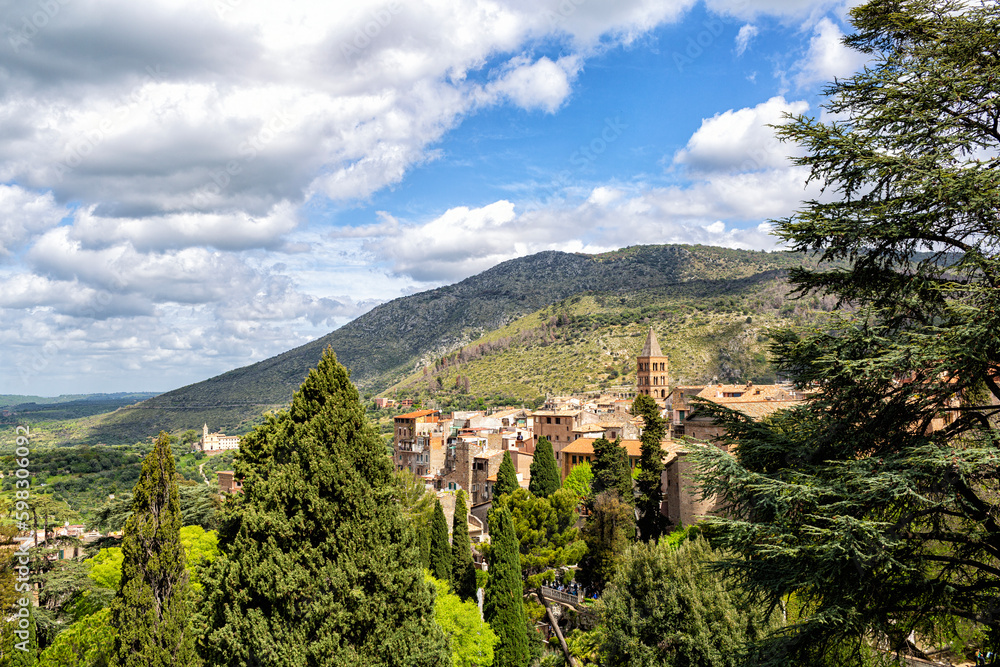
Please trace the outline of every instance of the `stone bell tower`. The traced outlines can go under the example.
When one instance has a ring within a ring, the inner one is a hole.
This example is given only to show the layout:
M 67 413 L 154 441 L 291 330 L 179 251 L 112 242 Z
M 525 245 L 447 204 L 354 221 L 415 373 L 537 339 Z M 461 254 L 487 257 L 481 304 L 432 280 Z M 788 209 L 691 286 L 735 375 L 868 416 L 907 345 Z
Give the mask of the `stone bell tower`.
M 637 393 L 651 396 L 661 408 L 665 407 L 666 400 L 669 395 L 668 378 L 668 359 L 662 352 L 652 326 L 648 332 L 644 347 L 637 360 L 637 376 L 636 385 Z

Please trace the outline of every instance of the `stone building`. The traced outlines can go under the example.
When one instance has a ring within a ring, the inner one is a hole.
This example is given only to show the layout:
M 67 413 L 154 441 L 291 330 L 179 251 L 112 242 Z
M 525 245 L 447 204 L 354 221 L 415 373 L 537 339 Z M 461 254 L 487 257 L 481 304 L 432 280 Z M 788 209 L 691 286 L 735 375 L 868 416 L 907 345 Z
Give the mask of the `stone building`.
M 239 436 L 230 436 L 220 432 L 209 434 L 207 423 L 203 425 L 203 432 L 202 437 L 197 446 L 199 450 L 210 456 L 224 452 L 238 449 L 240 440 Z

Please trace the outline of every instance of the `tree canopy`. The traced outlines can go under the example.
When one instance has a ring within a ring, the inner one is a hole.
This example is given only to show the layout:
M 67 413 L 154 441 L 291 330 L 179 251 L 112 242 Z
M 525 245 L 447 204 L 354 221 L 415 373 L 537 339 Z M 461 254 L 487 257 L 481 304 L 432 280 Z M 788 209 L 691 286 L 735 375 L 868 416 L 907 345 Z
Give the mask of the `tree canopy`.
M 707 567 L 719 557 L 702 537 L 686 540 L 676 549 L 665 540 L 635 543 L 623 553 L 619 569 L 599 602 L 599 612 L 605 627 L 603 650 L 606 666 L 615 667 L 734 667 L 740 663 L 749 618 L 741 608 L 739 598 L 720 574 Z
M 699 453 L 704 490 L 720 494 L 732 517 L 715 520 L 718 538 L 739 557 L 729 565 L 753 594 L 773 605 L 793 593 L 811 613 L 760 649 L 764 664 L 815 663 L 832 649 L 880 637 L 892 648 L 900 647 L 910 633 L 961 618 L 986 630 L 990 649 L 1000 648 L 1000 579 L 997 567 L 1000 549 L 997 416 L 1000 399 L 1000 270 L 998 214 L 1000 210 L 1000 15 L 996 2 L 970 3 L 933 0 L 876 0 L 850 10 L 854 31 L 844 42 L 870 57 L 865 70 L 827 86 L 827 122 L 799 115 L 778 130 L 781 137 L 804 147 L 805 155 L 796 159 L 827 192 L 825 200 L 808 200 L 794 216 L 776 222 L 778 234 L 794 249 L 821 253 L 820 270 L 795 270 L 791 277 L 798 294 L 828 293 L 840 298 L 841 311 L 818 330 L 777 334 L 774 351 L 781 373 L 815 392 L 805 406 L 757 423 L 722 408 L 712 408 L 738 448 L 732 455 L 707 447 Z
M 616 572 L 619 559 L 622 554 L 635 538 L 635 522 L 633 506 L 621 500 L 616 490 L 607 490 L 595 496 L 587 522 L 582 531 L 582 536 L 586 545 L 586 555 L 582 561 L 578 576 L 580 580 L 590 591 L 601 591 Z
M 446 582 L 430 578 L 436 592 L 434 605 L 436 622 L 448 637 L 453 667 L 490 667 L 494 661 L 494 648 L 497 642 L 497 637 L 488 623 L 483 620 L 475 600 L 464 600 L 452 592 Z
M 473 560 L 468 528 L 468 514 L 465 492 L 460 490 L 457 495 L 452 530 L 452 568 L 451 579 L 454 593 L 464 600 L 475 600 L 478 589 L 475 566 Z
M 516 472 L 509 451 L 505 451 L 497 475 L 497 481 L 494 487 L 494 502 L 500 501 L 504 497 L 512 493 L 519 488 Z
M 161 431 L 152 450 L 143 462 L 141 475 L 133 490 L 132 512 L 125 524 L 122 543 L 122 574 L 111 610 L 111 625 L 115 628 L 114 653 L 116 663 L 122 667 L 162 667 L 200 664 L 195 653 L 194 634 L 190 626 L 190 585 L 185 567 L 186 559 L 180 536 L 181 516 L 173 456 L 168 435 Z
M 523 589 L 518 542 L 510 512 L 505 505 L 501 504 L 492 510 L 489 517 L 491 532 L 491 547 L 489 553 L 489 574 L 484 594 L 483 615 L 497 636 L 498 642 L 495 648 L 494 667 L 526 667 L 529 660 L 528 629 L 523 600 Z
M 633 500 L 633 485 L 627 450 L 621 446 L 620 439 L 612 442 L 604 438 L 596 439 L 593 445 L 595 459 L 592 467 L 593 477 L 591 488 L 592 494 L 596 496 L 608 490 L 614 490 L 622 501 L 631 504 Z
M 665 454 L 661 442 L 666 435 L 666 426 L 656 402 L 649 395 L 640 394 L 633 401 L 632 414 L 643 417 L 644 423 L 641 439 L 640 471 L 636 481 L 638 496 L 636 504 L 639 516 L 637 524 L 641 538 L 648 541 L 657 539 L 666 529 L 668 520 L 660 511 L 662 500 L 661 479 L 664 466 L 662 460 Z
M 551 442 L 546 437 L 541 437 L 535 450 L 530 469 L 529 491 L 535 496 L 546 497 L 558 490 L 562 485 L 561 477 L 556 462 Z
M 435 500 L 435 504 L 430 533 L 430 568 L 435 577 L 444 581 L 450 580 L 452 568 L 452 549 L 449 540 L 449 532 L 446 518 L 439 500 Z
M 593 477 L 592 467 L 589 462 L 585 461 L 573 466 L 563 483 L 563 487 L 574 492 L 580 500 L 584 500 L 590 496 Z
M 518 542 L 521 568 L 528 588 L 537 588 L 545 582 L 555 579 L 555 569 L 578 563 L 586 551 L 586 547 L 576 526 L 579 516 L 576 510 L 577 502 L 575 494 L 567 489 L 561 489 L 547 498 L 534 497 L 526 490 L 520 489 L 509 497 L 507 501 Z
M 206 599 L 205 634 L 198 647 L 216 665 L 348 666 L 436 666 L 450 664 L 446 638 L 433 620 L 432 591 L 424 579 L 414 532 L 395 501 L 400 493 L 384 443 L 366 419 L 355 388 L 329 348 L 294 396 L 289 410 L 271 416 L 244 439 L 235 460 L 235 472 L 244 478 L 243 493 L 228 499 L 223 509 L 219 538 L 220 553 L 203 575 Z

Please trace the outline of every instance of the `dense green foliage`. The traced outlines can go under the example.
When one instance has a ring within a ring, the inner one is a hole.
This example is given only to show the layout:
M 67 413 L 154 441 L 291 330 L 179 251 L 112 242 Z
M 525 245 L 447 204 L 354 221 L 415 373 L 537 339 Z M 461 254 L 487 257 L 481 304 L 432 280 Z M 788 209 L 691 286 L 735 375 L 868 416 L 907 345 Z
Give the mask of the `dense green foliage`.
M 639 394 L 633 402 L 632 413 L 643 418 L 644 424 L 641 439 L 641 455 L 639 463 L 640 471 L 636 480 L 638 495 L 636 506 L 639 512 L 637 525 L 641 538 L 648 541 L 658 539 L 665 531 L 668 519 L 659 511 L 662 499 L 661 478 L 664 467 L 662 460 L 665 454 L 660 442 L 666 435 L 666 425 L 660 414 L 660 409 L 653 399 L 647 395 Z
M 404 517 L 416 533 L 421 565 L 424 569 L 431 569 L 431 531 L 433 524 L 433 517 L 437 500 L 434 494 L 427 490 L 426 483 L 407 468 L 396 473 L 397 484 L 395 497 L 400 506 Z
M 708 566 L 717 557 L 703 538 L 684 541 L 676 550 L 665 540 L 635 543 L 623 553 L 619 568 L 600 600 L 600 614 L 605 627 L 603 651 L 605 665 L 611 667 L 734 667 L 740 663 L 742 645 L 746 639 L 747 615 L 723 578 Z
M 505 505 L 501 504 L 492 510 L 489 516 L 489 524 L 491 532 L 491 546 L 489 554 L 489 576 L 485 589 L 483 615 L 499 639 L 495 649 L 494 667 L 527 667 L 529 659 L 527 616 L 524 609 L 519 546 L 510 512 Z
M 914 630 L 926 636 L 961 619 L 986 634 L 986 650 L 1000 649 L 1000 582 L 997 565 L 1000 554 L 998 443 L 1000 288 L 997 213 L 1000 208 L 1000 132 L 1000 13 L 996 2 L 968 3 L 932 0 L 876 0 L 850 11 L 855 31 L 846 42 L 871 58 L 866 70 L 828 86 L 825 110 L 835 122 L 796 117 L 779 132 L 805 148 L 798 160 L 834 198 L 807 202 L 795 216 L 778 222 L 778 232 L 796 248 L 819 251 L 824 260 L 852 260 L 850 270 L 797 271 L 792 277 L 800 292 L 832 295 L 855 307 L 854 317 L 840 317 L 821 330 L 782 334 L 775 349 L 779 364 L 797 383 L 819 389 L 805 406 L 762 423 L 750 423 L 734 414 L 716 411 L 740 446 L 735 457 L 709 448 L 702 452 L 705 487 L 732 507 L 732 520 L 716 520 L 719 539 L 738 556 L 730 565 L 749 591 L 772 605 L 794 593 L 806 613 L 791 629 L 759 646 L 761 664 L 816 664 L 845 647 L 853 648 L 837 664 L 861 664 L 865 645 L 875 636 L 895 650 Z
M 563 483 L 563 487 L 574 492 L 581 501 L 590 496 L 593 477 L 592 468 L 589 462 L 585 461 L 584 462 L 573 466 Z
M 450 580 L 452 571 L 452 550 L 449 541 L 449 533 L 446 519 L 440 501 L 436 500 L 430 531 L 430 568 L 433 574 L 437 579 L 445 581 Z
M 441 627 L 448 639 L 453 667 L 490 667 L 494 660 L 494 648 L 497 642 L 497 637 L 488 623 L 483 620 L 477 604 L 474 600 L 464 600 L 451 591 L 446 582 L 431 578 L 430 581 L 435 589 L 434 616 L 436 623 Z
M 593 477 L 591 484 L 591 495 L 596 496 L 606 491 L 614 491 L 622 501 L 631 504 L 633 500 L 633 487 L 632 476 L 628 458 L 628 453 L 618 440 L 612 443 L 603 437 L 595 441 L 593 445 L 595 457 L 592 467 Z
M 554 581 L 557 569 L 577 564 L 587 549 L 576 525 L 580 517 L 576 510 L 578 503 L 576 495 L 568 489 L 561 489 L 548 497 L 534 497 L 526 490 L 520 489 L 508 497 L 506 503 L 510 512 L 518 542 L 521 569 L 528 588 L 539 588 L 545 581 Z
M 551 442 L 546 437 L 541 437 L 535 450 L 530 470 L 529 490 L 534 496 L 546 497 L 558 490 L 561 486 L 561 477 L 556 462 Z
M 503 498 L 520 488 L 512 460 L 508 451 L 505 451 L 497 475 L 497 480 L 494 486 L 493 494 L 495 503 L 499 502 Z
M 37 664 L 39 653 L 38 635 L 35 609 L 34 605 L 30 604 L 27 606 L 28 612 L 28 631 L 29 635 L 26 641 L 22 640 L 18 642 L 25 650 L 16 647 L 13 653 L 13 658 L 10 663 L 11 667 L 33 667 Z
M 209 530 L 217 528 L 217 514 L 221 505 L 218 485 L 194 484 L 194 485 L 178 485 L 178 497 L 184 525 L 197 525 Z M 102 504 L 94 516 L 94 525 L 102 530 L 111 532 L 122 530 L 132 511 L 133 494 L 125 492 Z
M 226 501 L 219 533 L 219 554 L 203 574 L 206 602 L 204 636 L 199 645 L 207 660 L 215 665 L 346 666 L 396 666 L 429 667 L 449 664 L 447 640 L 433 619 L 432 592 L 424 579 L 414 531 L 403 515 L 398 500 L 401 490 L 382 440 L 368 422 L 345 369 L 329 350 L 295 394 L 290 410 L 271 416 L 242 442 L 234 471 L 244 478 L 243 493 Z
M 132 514 L 125 524 L 122 543 L 122 575 L 111 610 L 111 623 L 116 632 L 114 647 L 115 660 L 120 667 L 185 667 L 198 664 L 194 649 L 194 637 L 189 625 L 191 609 L 189 584 L 184 550 L 180 540 L 181 518 L 173 459 L 167 434 L 161 433 L 152 452 L 144 460 L 139 480 L 133 490 Z
M 105 608 L 78 621 L 58 635 L 53 643 L 43 652 L 38 667 L 111 667 L 114 651 L 115 631 L 111 623 L 111 608 Z
M 594 497 L 590 514 L 582 532 L 587 549 L 586 557 L 581 561 L 578 577 L 580 581 L 589 591 L 600 592 L 612 578 L 617 569 L 617 564 L 621 555 L 635 538 L 635 519 L 633 506 L 623 501 L 615 490 L 607 490 Z
M 455 594 L 463 600 L 475 600 L 477 591 L 476 573 L 468 530 L 468 514 L 465 491 L 459 491 L 457 495 L 452 530 L 452 561 L 451 584 Z

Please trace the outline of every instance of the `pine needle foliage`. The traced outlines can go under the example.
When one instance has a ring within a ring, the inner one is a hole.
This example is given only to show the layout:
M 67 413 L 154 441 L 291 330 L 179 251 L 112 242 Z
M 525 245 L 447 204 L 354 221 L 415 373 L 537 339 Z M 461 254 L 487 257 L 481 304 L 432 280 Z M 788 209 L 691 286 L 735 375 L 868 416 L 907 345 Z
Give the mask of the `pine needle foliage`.
M 451 578 L 452 566 L 452 551 L 449 541 L 447 521 L 440 502 L 436 498 L 430 533 L 431 542 L 430 547 L 430 563 L 432 574 L 439 580 L 447 581 Z
M 504 497 L 512 493 L 519 488 L 516 472 L 512 460 L 508 451 L 505 451 L 497 475 L 497 481 L 494 487 L 494 503 L 498 502 Z
M 465 491 L 459 491 L 456 501 L 452 532 L 452 570 L 451 583 L 453 591 L 464 601 L 475 600 L 478 589 L 476 575 L 468 529 L 468 514 Z
M 502 503 L 492 510 L 489 517 L 491 532 L 491 547 L 489 557 L 489 576 L 486 584 L 483 611 L 484 617 L 498 637 L 498 642 L 494 649 L 494 667 L 527 667 L 529 660 L 528 629 L 523 600 L 523 589 L 518 542 L 510 512 Z
M 226 500 L 219 535 L 220 554 L 203 577 L 206 591 L 205 633 L 198 646 L 211 664 L 225 666 L 319 667 L 324 666 L 438 667 L 450 664 L 445 637 L 433 619 L 433 594 L 424 579 L 415 534 L 395 500 L 399 492 L 383 441 L 366 420 L 357 391 L 329 348 L 295 394 L 290 410 L 271 416 L 243 440 L 234 469 L 244 480 L 243 494 Z
M 855 649 L 837 664 L 861 664 L 872 637 L 892 649 L 901 648 L 912 631 L 925 635 L 963 618 L 988 635 L 986 650 L 1000 650 L 1000 524 L 1000 439 L 997 427 L 1000 416 L 1000 273 L 998 213 L 1000 209 L 1000 7 L 996 1 L 876 0 L 850 10 L 854 33 L 844 41 L 871 59 L 864 70 L 828 85 L 824 110 L 834 122 L 798 116 L 779 128 L 779 136 L 805 148 L 798 160 L 829 195 L 822 201 L 806 201 L 792 218 L 776 221 L 778 234 L 797 249 L 820 253 L 822 270 L 792 272 L 798 294 L 824 293 L 852 306 L 852 314 L 835 317 L 822 329 L 778 335 L 774 353 L 783 372 L 799 384 L 817 389 L 805 406 L 757 424 L 724 409 L 714 409 L 738 450 L 732 455 L 708 446 L 700 453 L 704 491 L 721 496 L 732 518 L 718 520 L 712 534 L 737 556 L 729 565 L 750 592 L 772 605 L 794 593 L 807 612 L 791 629 L 758 646 L 762 665 L 813 664 L 849 646 Z M 850 269 L 831 269 L 824 263 L 850 260 Z
M 649 541 L 658 539 L 667 528 L 667 517 L 662 514 L 660 510 L 662 500 L 661 479 L 664 466 L 662 461 L 665 453 L 660 443 L 666 435 L 666 426 L 656 402 L 648 395 L 640 394 L 634 399 L 631 414 L 643 417 L 644 423 L 641 440 L 640 472 L 636 481 L 638 493 L 636 504 L 639 514 L 637 525 L 641 539 Z
M 191 612 L 189 583 L 184 549 L 180 539 L 181 513 L 175 476 L 175 466 L 168 433 L 160 432 L 152 451 L 143 462 L 141 474 L 133 490 L 131 514 L 125 524 L 122 543 L 122 576 L 111 608 L 112 624 L 116 631 L 114 654 L 119 667 L 178 667 L 201 664 L 195 652 L 194 630 L 189 626 Z
M 556 462 L 551 442 L 546 437 L 541 437 L 535 450 L 530 470 L 529 490 L 533 496 L 546 497 L 561 488 L 561 477 Z

